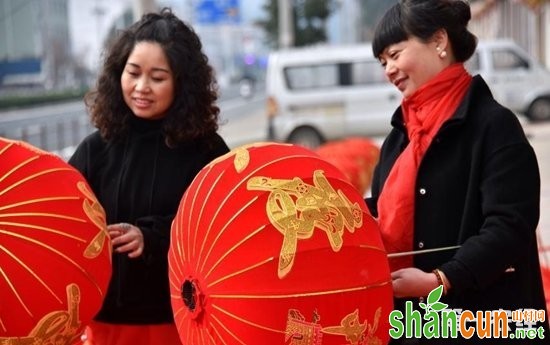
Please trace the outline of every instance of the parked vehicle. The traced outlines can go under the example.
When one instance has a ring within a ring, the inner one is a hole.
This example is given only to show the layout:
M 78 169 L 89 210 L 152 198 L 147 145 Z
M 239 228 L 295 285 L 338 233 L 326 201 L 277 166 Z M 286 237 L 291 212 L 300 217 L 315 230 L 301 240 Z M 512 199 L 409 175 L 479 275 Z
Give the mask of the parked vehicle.
M 379 61 L 373 56 L 370 44 L 346 46 L 319 46 L 284 50 L 271 53 L 268 60 L 266 79 L 268 134 L 269 140 L 295 143 L 314 148 L 326 141 L 351 136 L 377 136 L 389 133 L 391 116 L 403 97 L 396 88 L 388 82 Z M 519 114 L 524 114 L 532 121 L 550 120 L 550 73 L 511 40 L 481 41 L 474 55 L 466 64 L 472 74 L 480 74 L 485 78 L 497 100 Z
M 239 95 L 245 99 L 249 99 L 253 97 L 255 92 L 256 79 L 255 78 L 251 76 L 245 75 L 239 81 Z
M 480 41 L 475 53 L 466 65 L 472 74 L 480 74 L 488 83 L 495 98 L 501 103 L 517 113 L 525 115 L 530 121 L 537 121 L 550 120 L 550 72 L 514 42 L 509 40 L 495 40 L 493 41 Z
M 266 79 L 267 111 L 269 128 L 268 136 L 271 140 L 295 143 L 310 147 L 316 147 L 325 141 L 354 135 L 373 136 L 387 133 L 390 128 L 389 118 L 401 100 L 400 92 L 387 81 L 379 61 L 373 57 L 370 44 L 336 47 L 320 46 L 285 50 L 271 53 L 268 60 Z

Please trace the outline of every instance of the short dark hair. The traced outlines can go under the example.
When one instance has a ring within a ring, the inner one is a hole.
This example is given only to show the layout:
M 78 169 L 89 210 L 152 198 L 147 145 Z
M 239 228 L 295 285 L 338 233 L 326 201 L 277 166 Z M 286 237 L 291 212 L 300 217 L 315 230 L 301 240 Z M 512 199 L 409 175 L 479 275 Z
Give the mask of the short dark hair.
M 172 146 L 201 137 L 216 131 L 218 127 L 219 108 L 215 104 L 218 97 L 218 89 L 213 70 L 209 64 L 207 56 L 203 53 L 201 41 L 192 28 L 175 16 L 169 8 L 164 8 L 158 13 L 145 14 L 140 20 L 121 32 L 111 43 L 104 57 L 103 66 L 98 79 L 96 89 L 85 95 L 85 101 L 93 122 L 105 139 L 125 136 L 129 125 L 128 121 L 133 114 L 124 101 L 120 80 L 128 58 L 137 43 L 142 42 L 158 43 L 165 53 L 174 77 L 174 99 L 163 122 L 163 130 L 167 144 Z
M 378 58 L 388 46 L 408 39 L 412 37 L 416 37 L 423 41 L 428 41 L 439 29 L 445 29 L 453 49 L 454 56 L 458 62 L 464 62 L 470 58 L 476 49 L 477 39 L 467 28 L 468 23 L 471 18 L 470 8 L 467 2 L 462 0 L 401 0 L 386 12 L 376 27 L 372 47 L 374 56 Z

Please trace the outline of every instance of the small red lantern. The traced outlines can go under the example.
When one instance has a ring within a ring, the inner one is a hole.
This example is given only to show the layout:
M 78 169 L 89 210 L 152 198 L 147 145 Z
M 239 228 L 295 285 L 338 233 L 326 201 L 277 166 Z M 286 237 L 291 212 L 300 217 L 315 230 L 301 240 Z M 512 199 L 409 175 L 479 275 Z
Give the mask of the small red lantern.
M 238 148 L 214 161 L 200 171 L 184 195 L 172 227 L 172 240 L 169 253 L 170 283 L 173 310 L 182 343 L 191 345 L 202 344 L 289 344 L 293 345 L 350 344 L 385 344 L 388 340 L 388 316 L 393 307 L 391 282 L 388 263 L 376 223 L 369 214 L 361 196 L 339 170 L 308 149 L 298 146 L 270 143 L 261 143 Z
M 86 325 L 98 311 L 111 274 L 111 253 L 103 210 L 80 173 L 58 157 L 24 143 L 0 138 L 0 343 L 16 345 L 37 344 L 71 344 L 78 340 Z
M 363 196 L 368 191 L 371 185 L 373 172 L 379 158 L 379 148 L 374 142 L 367 138 L 357 137 L 351 137 L 344 140 L 329 142 L 317 148 L 316 152 L 322 157 L 339 168 Z

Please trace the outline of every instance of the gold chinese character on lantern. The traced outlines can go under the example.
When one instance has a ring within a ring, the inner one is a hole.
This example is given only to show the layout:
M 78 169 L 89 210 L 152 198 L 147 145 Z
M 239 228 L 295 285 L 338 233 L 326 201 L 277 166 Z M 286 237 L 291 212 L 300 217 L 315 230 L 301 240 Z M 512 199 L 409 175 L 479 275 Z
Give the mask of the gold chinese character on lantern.
M 360 206 L 356 203 L 352 203 L 341 190 L 336 191 L 330 184 L 321 170 L 315 170 L 313 176 L 313 185 L 305 183 L 301 178 L 285 179 L 277 179 L 261 176 L 252 177 L 247 182 L 247 190 L 262 190 L 270 192 L 266 206 L 267 216 L 272 224 L 284 237 L 279 259 L 278 277 L 282 278 L 290 272 L 295 258 L 298 241 L 311 238 L 316 228 L 325 232 L 333 250 L 337 252 L 342 247 L 344 230 L 348 230 L 352 233 L 358 228 L 362 226 L 362 212 Z

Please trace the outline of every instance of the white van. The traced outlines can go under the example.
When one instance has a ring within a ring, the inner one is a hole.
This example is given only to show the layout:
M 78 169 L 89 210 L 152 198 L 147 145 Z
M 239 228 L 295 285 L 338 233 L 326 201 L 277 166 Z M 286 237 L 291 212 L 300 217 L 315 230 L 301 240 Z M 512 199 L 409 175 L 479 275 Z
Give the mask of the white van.
M 350 46 L 320 46 L 290 49 L 271 53 L 269 57 L 266 78 L 268 136 L 270 140 L 295 143 L 314 148 L 325 141 L 352 136 L 376 136 L 388 134 L 390 127 L 390 120 L 393 113 L 400 104 L 402 96 L 396 87 L 387 81 L 381 63 L 373 57 L 370 43 Z M 487 82 L 497 100 L 517 113 L 524 114 L 533 121 L 550 120 L 550 73 L 513 42 L 505 40 L 480 41 L 475 54 L 465 65 L 473 75 L 481 74 Z
M 266 75 L 266 87 L 268 119 L 268 136 L 271 140 L 296 143 L 311 147 L 316 147 L 325 141 L 354 135 L 371 136 L 387 134 L 390 129 L 390 117 L 401 101 L 401 94 L 386 78 L 380 62 L 374 58 L 370 44 L 349 46 L 318 46 L 277 51 L 270 54 Z
M 515 43 L 509 40 L 496 40 L 492 41 L 480 41 L 476 51 L 470 60 L 465 65 L 473 75 L 479 74 L 486 80 L 496 100 L 517 113 L 525 115 L 530 121 L 537 121 L 550 120 L 550 72 L 546 69 Z

